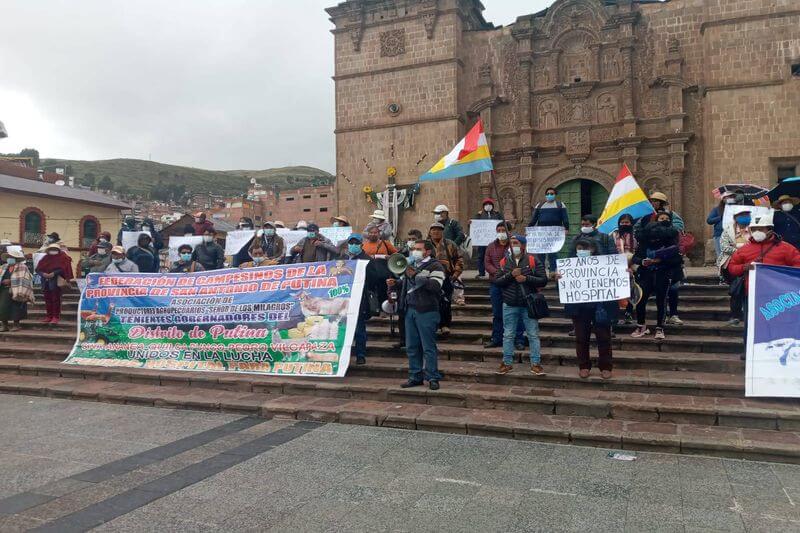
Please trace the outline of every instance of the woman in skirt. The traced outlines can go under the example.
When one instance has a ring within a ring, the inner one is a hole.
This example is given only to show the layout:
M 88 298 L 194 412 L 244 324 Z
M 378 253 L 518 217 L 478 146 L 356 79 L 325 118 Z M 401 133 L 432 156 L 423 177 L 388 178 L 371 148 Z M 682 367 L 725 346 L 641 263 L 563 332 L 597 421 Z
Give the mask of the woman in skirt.
M 34 302 L 32 277 L 25 263 L 25 255 L 19 250 L 14 250 L 3 254 L 4 264 L 0 265 L 0 331 L 18 331 L 20 327 L 20 321 L 27 318 L 27 305 Z M 9 330 L 8 325 L 10 320 L 14 326 Z

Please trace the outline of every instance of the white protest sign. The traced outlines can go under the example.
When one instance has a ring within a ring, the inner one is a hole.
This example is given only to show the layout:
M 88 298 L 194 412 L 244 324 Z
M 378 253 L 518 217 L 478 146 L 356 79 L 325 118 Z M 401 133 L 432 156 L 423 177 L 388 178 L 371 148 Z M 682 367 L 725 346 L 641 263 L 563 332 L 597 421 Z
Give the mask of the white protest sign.
M 150 236 L 150 232 L 140 231 L 122 231 L 122 245 L 126 253 L 129 249 L 138 245 L 138 241 L 139 235 L 144 234 Z
M 33 254 L 33 261 L 34 271 L 37 267 L 39 262 L 46 254 L 46 253 L 41 252 L 37 252 Z
M 342 227 L 326 227 L 320 228 L 320 234 L 330 240 L 333 244 L 337 245 L 341 242 L 347 239 L 353 232 L 353 228 L 348 226 Z
M 283 238 L 285 242 L 286 250 L 286 256 L 291 256 L 291 248 L 297 244 L 299 240 L 307 236 L 307 230 L 292 230 L 284 228 L 277 229 L 277 234 Z
M 526 227 L 526 236 L 527 242 L 526 249 L 528 253 L 543 254 L 556 253 L 560 251 L 564 244 L 566 234 L 563 226 L 537 226 L 533 227 Z
M 575 258 L 557 259 L 557 270 L 561 277 L 558 281 L 559 295 L 560 302 L 566 304 L 614 301 L 630 297 L 630 276 L 628 272 L 628 262 L 625 254 L 617 254 Z
M 757 216 L 765 215 L 773 211 L 772 208 L 765 206 L 754 206 L 732 205 L 726 205 L 723 216 L 723 228 L 729 227 L 733 222 L 734 216 L 740 212 L 747 211 L 751 213 L 751 219 L 753 219 Z
M 497 238 L 496 226 L 503 221 L 494 219 L 472 219 L 470 222 L 470 235 L 473 246 L 487 246 Z
M 247 243 L 252 239 L 255 234 L 255 230 L 239 230 L 226 233 L 225 251 L 225 256 L 230 256 L 238 254 Z
M 169 251 L 168 253 L 170 262 L 175 262 L 179 260 L 178 248 L 184 244 L 188 244 L 192 247 L 193 251 L 195 247 L 203 242 L 203 236 L 171 236 L 169 239 Z

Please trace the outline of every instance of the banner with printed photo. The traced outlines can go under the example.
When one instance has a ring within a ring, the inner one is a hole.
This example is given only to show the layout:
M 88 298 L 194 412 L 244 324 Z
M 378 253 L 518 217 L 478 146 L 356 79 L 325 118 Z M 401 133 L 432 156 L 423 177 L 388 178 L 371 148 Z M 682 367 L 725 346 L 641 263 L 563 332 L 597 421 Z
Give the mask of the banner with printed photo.
M 341 377 L 346 373 L 361 301 L 367 261 L 334 261 L 325 263 L 282 265 L 241 270 L 236 269 L 180 274 L 89 274 L 79 307 L 78 338 L 65 364 L 135 367 L 139 368 L 250 373 L 278 375 Z
M 767 206 L 754 206 L 732 205 L 727 205 L 724 210 L 722 223 L 724 228 L 726 228 L 732 224 L 735 215 L 743 211 L 747 211 L 751 213 L 751 219 L 754 219 L 755 217 L 770 213 L 774 210 Z
M 487 246 L 497 238 L 497 225 L 503 222 L 501 220 L 491 219 L 472 219 L 470 222 L 470 235 L 472 246 Z
M 566 236 L 566 232 L 562 226 L 536 226 L 532 227 L 526 227 L 526 236 L 527 242 L 526 249 L 528 253 L 539 254 L 543 254 L 556 253 L 560 251 L 564 244 Z
M 560 302 L 564 304 L 585 303 L 621 300 L 630 297 L 630 277 L 627 258 L 625 254 L 615 254 L 580 258 L 576 257 L 557 260 L 557 270 L 561 277 L 558 281 L 559 295 Z
M 800 268 L 756 264 L 756 268 L 749 273 L 748 290 L 748 334 L 746 342 L 746 357 L 745 396 L 800 397 L 800 302 Z

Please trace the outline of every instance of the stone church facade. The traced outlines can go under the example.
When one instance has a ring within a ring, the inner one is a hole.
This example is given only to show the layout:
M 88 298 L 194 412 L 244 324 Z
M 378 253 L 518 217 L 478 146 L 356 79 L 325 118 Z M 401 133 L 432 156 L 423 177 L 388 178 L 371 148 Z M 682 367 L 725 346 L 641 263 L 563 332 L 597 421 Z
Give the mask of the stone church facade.
M 383 190 L 391 166 L 399 186 L 412 184 L 458 141 L 480 116 L 483 120 L 494 159 L 496 190 L 490 173 L 460 180 L 423 184 L 412 207 L 401 213 L 401 231 L 428 225 L 434 205 L 448 203 L 452 216 L 465 221 L 479 210 L 482 197 L 498 195 L 507 218 L 524 225 L 547 187 L 557 186 L 574 214 L 600 210 L 622 164 L 626 162 L 645 190 L 665 192 L 694 235 L 708 238 L 711 234 L 704 217 L 716 202 L 709 191 L 719 184 L 745 182 L 771 186 L 781 177 L 800 173 L 800 10 L 797 0 L 557 0 L 543 12 L 521 16 L 508 27 L 495 27 L 484 19 L 480 0 L 349 0 L 327 10 L 335 27 L 336 140 L 339 210 L 351 214 L 358 225 L 365 223 L 374 206 L 367 202 L 364 187 Z M 702 246 L 692 259 L 703 261 Z

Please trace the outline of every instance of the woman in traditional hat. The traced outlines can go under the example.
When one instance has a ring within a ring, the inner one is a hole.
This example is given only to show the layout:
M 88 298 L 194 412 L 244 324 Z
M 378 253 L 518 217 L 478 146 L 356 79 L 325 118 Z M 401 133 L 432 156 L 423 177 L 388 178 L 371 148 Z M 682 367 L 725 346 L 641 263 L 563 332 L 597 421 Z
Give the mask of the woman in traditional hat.
M 40 259 L 36 267 L 36 272 L 41 275 L 43 291 L 46 308 L 46 318 L 41 322 L 55 324 L 60 321 L 62 294 L 62 287 L 69 283 L 74 277 L 72 267 L 71 258 L 63 251 L 58 243 L 51 243 L 44 248 L 46 255 Z
M 21 330 L 20 321 L 27 318 L 27 305 L 35 303 L 31 273 L 25 263 L 25 255 L 21 250 L 15 249 L 2 254 L 3 263 L 0 267 L 0 332 Z M 8 325 L 10 320 L 13 324 L 10 331 Z

